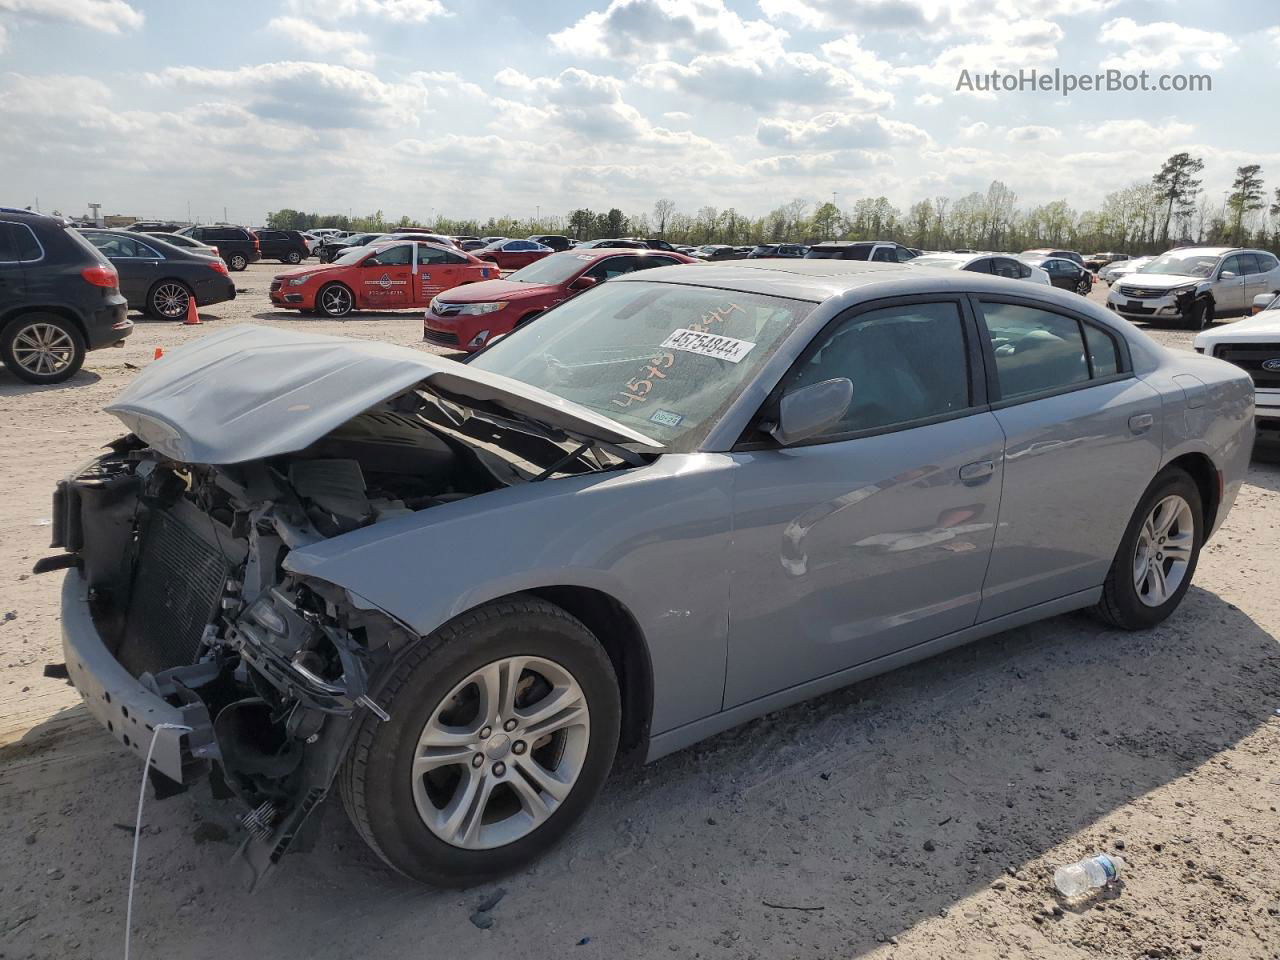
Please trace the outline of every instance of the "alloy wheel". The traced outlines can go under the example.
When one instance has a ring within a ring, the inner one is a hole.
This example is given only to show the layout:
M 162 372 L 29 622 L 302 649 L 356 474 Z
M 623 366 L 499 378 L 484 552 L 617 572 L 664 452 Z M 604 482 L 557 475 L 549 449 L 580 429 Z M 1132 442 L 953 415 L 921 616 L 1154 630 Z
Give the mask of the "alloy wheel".
M 70 336 L 58 326 L 45 322 L 35 322 L 21 328 L 14 337 L 11 350 L 17 363 L 30 373 L 43 377 L 59 373 L 67 369 L 75 358 L 75 345 Z
M 335 285 L 323 291 L 321 295 L 321 306 L 324 312 L 332 316 L 342 316 L 349 312 L 352 306 L 352 300 L 350 292 L 344 287 Z
M 1193 554 L 1195 531 L 1194 519 L 1190 505 L 1181 496 L 1174 494 L 1160 500 L 1145 519 L 1136 544 L 1132 567 L 1134 587 L 1140 601 L 1146 606 L 1155 607 L 1163 605 L 1177 592 L 1186 576 Z
M 157 288 L 153 295 L 152 300 L 156 312 L 167 318 L 174 319 L 184 317 L 187 313 L 190 296 L 189 291 L 180 284 L 172 283 L 166 283 Z
M 517 656 L 498 660 L 476 670 L 450 691 L 425 724 L 415 749 L 411 775 L 412 792 L 420 818 L 435 836 L 454 847 L 474 850 L 491 849 L 517 841 L 539 828 L 567 799 L 584 767 L 590 740 L 590 713 L 580 683 L 562 666 L 544 658 Z

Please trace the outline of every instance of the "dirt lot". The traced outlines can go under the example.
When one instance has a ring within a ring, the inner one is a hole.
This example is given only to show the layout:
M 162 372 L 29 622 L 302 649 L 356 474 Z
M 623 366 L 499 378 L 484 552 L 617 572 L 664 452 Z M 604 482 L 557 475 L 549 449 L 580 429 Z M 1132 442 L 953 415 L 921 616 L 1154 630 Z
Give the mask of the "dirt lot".
M 1079 614 L 1010 632 L 750 724 L 643 769 L 619 774 L 568 843 L 525 873 L 508 878 L 488 930 L 469 918 L 495 886 L 460 893 L 424 890 L 394 876 L 362 846 L 337 803 L 322 811 L 325 832 L 313 852 L 289 857 L 265 888 L 246 894 L 230 861 L 236 841 L 232 809 L 200 792 L 148 805 L 141 845 L 133 956 L 180 958 L 481 956 L 722 957 L 1187 957 L 1274 958 L 1280 955 L 1280 608 L 1280 467 L 1256 462 L 1235 509 L 1202 558 L 1195 585 L 1173 619 L 1151 633 L 1118 634 Z M 0 772 L 0 958 L 116 956 L 121 946 L 139 764 L 88 719 L 73 689 L 41 675 L 43 664 L 60 661 L 56 575 L 28 576 L 32 562 L 47 552 L 49 496 L 55 481 L 122 429 L 99 409 L 163 348 L 246 320 L 421 346 L 417 313 L 325 322 L 271 311 L 265 291 L 275 266 L 238 274 L 239 299 L 207 310 L 200 328 L 141 321 L 125 349 L 95 353 L 73 382 L 35 390 L 0 372 Z M 1128 865 L 1123 886 L 1105 899 L 1055 912 L 1051 868 L 1092 851 L 1121 849 Z M 1186 347 L 1189 335 L 1164 331 L 1161 340 Z

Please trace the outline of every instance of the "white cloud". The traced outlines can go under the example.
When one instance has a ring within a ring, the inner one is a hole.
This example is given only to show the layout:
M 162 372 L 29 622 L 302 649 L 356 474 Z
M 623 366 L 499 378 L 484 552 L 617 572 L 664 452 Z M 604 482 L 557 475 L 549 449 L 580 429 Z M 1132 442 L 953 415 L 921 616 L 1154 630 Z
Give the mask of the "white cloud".
M 1058 58 L 1057 44 L 1063 39 L 1063 30 L 1056 24 L 1045 20 L 1031 19 L 1002 24 L 999 28 L 994 28 L 983 40 L 950 46 L 942 50 L 930 63 L 898 68 L 898 72 L 926 84 L 942 87 L 980 99 L 993 99 L 991 92 L 955 91 L 962 69 L 972 73 L 989 73 L 994 70 L 1003 72 L 1054 63 Z
M 1105 22 L 1100 29 L 1098 40 L 1103 44 L 1124 47 L 1119 53 L 1100 62 L 1103 69 L 1118 69 L 1131 72 L 1143 69 L 1171 70 L 1188 62 L 1207 69 L 1221 68 L 1225 57 L 1239 50 L 1236 44 L 1227 34 L 1188 27 L 1167 21 L 1139 24 L 1128 16 Z
M 662 114 L 662 118 L 675 122 L 687 122 L 693 119 L 692 115 L 683 111 L 669 111 Z
M 440 0 L 326 0 L 322 3 L 309 0 L 288 0 L 287 8 L 292 12 L 313 17 L 334 20 L 363 16 L 379 18 L 398 23 L 422 23 L 434 17 L 450 16 L 450 12 Z
M 1087 126 L 1083 134 L 1086 139 L 1102 141 L 1120 141 L 1138 144 L 1149 144 L 1166 143 L 1184 140 L 1194 132 L 1194 125 L 1170 119 L 1159 125 L 1140 119 L 1111 119 L 1096 125 Z
M 962 127 L 958 131 L 958 135 L 961 139 L 968 140 L 981 139 L 1003 130 L 1004 128 L 993 128 L 984 121 L 979 121 Z
M 865 32 L 894 32 L 937 39 L 984 35 L 1027 16 L 1025 3 L 1015 0 L 759 0 L 760 9 L 770 21 L 797 24 L 806 28 L 820 30 L 857 30 Z M 1123 0 L 1042 0 L 1034 6 L 1036 17 L 1047 18 L 1098 13 L 1116 5 Z
M 914 98 L 913 103 L 920 106 L 930 107 L 939 105 L 943 102 L 941 98 L 931 93 L 923 93 Z
M 1266 31 L 1266 35 L 1275 46 L 1280 47 L 1280 26 L 1270 28 Z
M 284 61 L 247 66 L 232 70 L 191 67 L 173 67 L 144 75 L 153 86 L 232 94 L 253 114 L 269 121 L 323 129 L 387 127 L 416 122 L 426 103 L 426 91 L 419 83 L 386 83 L 370 72 L 339 65 L 310 62 Z
M 1041 143 L 1053 141 L 1060 139 L 1062 135 L 1058 129 L 1041 125 L 1028 125 L 1009 129 L 1005 135 L 1008 142 L 1021 143 Z
M 761 20 L 746 20 L 728 9 L 722 0 L 611 0 L 605 10 L 590 12 L 568 28 L 550 35 L 553 46 L 562 52 L 579 57 L 618 58 L 640 62 L 672 59 L 684 55 L 708 54 L 773 55 L 780 53 L 787 33 Z
M 800 104 L 812 107 L 835 105 L 874 110 L 892 106 L 893 98 L 888 92 L 869 87 L 853 74 L 808 53 L 784 53 L 770 59 L 755 59 L 735 54 L 697 56 L 686 65 L 668 61 L 642 67 L 637 74 L 638 81 L 660 88 L 701 97 L 716 103 L 735 103 L 762 110 L 785 104 Z
M 116 34 L 141 27 L 144 21 L 143 13 L 124 0 L 0 0 L 0 14 L 10 14 L 35 20 L 72 23 L 109 33 Z
M 831 111 L 819 114 L 806 121 L 791 121 L 783 119 L 764 119 L 757 126 L 757 140 L 767 147 L 831 150 L 835 149 L 880 148 L 895 146 L 919 146 L 929 143 L 929 134 L 921 128 L 905 122 L 890 120 L 875 114 L 857 114 Z
M 873 51 L 863 48 L 857 35 L 851 33 L 833 41 L 822 44 L 821 49 L 827 59 L 843 68 L 863 75 L 868 74 L 878 75 L 882 82 L 891 83 L 896 81 L 893 71 L 893 66 Z
M 375 61 L 375 56 L 368 50 L 369 38 L 366 33 L 324 28 L 306 19 L 295 17 L 275 17 L 267 25 L 268 30 L 281 36 L 309 54 L 334 59 L 353 67 L 370 67 Z

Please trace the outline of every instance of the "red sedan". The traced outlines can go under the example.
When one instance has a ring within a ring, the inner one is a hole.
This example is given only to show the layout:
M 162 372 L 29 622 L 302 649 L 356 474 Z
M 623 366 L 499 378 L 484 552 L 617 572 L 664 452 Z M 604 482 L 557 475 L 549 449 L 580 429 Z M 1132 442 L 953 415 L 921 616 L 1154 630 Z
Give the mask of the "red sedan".
M 674 252 L 612 248 L 554 253 L 502 279 L 489 280 L 437 296 L 431 303 L 424 320 L 424 341 L 471 352 L 481 349 L 490 339 L 510 331 L 520 324 L 581 291 L 620 274 L 653 267 L 698 263 L 694 259 Z
M 393 240 L 351 250 L 330 264 L 291 270 L 277 275 L 270 286 L 270 298 L 274 306 L 324 314 L 330 317 L 342 317 L 357 309 L 383 310 L 425 307 L 437 293 L 462 285 L 498 277 L 500 273 L 496 265 L 459 250 L 425 242 Z
M 476 256 L 494 262 L 503 270 L 516 270 L 522 268 L 555 252 L 552 248 L 532 240 L 505 239 L 494 242 L 475 252 Z

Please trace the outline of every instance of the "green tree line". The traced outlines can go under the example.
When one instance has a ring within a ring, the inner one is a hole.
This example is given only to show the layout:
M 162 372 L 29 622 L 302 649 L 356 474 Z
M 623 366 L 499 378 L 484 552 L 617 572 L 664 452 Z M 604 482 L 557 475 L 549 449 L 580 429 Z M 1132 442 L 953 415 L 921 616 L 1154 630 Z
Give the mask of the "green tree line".
M 1137 254 L 1160 252 L 1176 244 L 1253 245 L 1280 253 L 1280 187 L 1267 194 L 1259 164 L 1238 167 L 1230 191 L 1217 200 L 1201 188 L 1202 159 L 1181 152 L 1168 158 L 1154 175 L 1108 194 L 1096 210 L 1076 210 L 1064 199 L 1033 206 L 1019 205 L 1017 194 L 1001 181 L 993 181 L 986 190 L 956 198 L 941 196 L 917 200 L 904 211 L 882 196 L 858 198 L 849 206 L 794 199 L 757 218 L 709 205 L 684 213 L 671 199 L 658 199 L 649 211 L 627 214 L 617 207 L 601 212 L 579 207 L 566 214 L 532 218 L 498 217 L 485 220 L 438 217 L 433 224 L 418 224 L 405 215 L 392 223 L 380 211 L 364 217 L 311 213 L 288 209 L 270 213 L 266 225 L 280 230 L 328 227 L 364 231 L 421 225 L 446 235 L 523 236 L 545 233 L 564 234 L 580 240 L 628 236 L 660 236 L 673 243 L 741 245 L 783 240 L 811 243 L 829 239 L 890 240 L 925 249 L 1017 250 L 1046 246 Z

